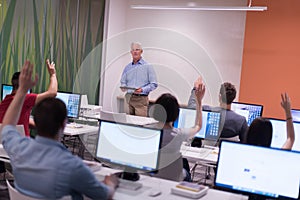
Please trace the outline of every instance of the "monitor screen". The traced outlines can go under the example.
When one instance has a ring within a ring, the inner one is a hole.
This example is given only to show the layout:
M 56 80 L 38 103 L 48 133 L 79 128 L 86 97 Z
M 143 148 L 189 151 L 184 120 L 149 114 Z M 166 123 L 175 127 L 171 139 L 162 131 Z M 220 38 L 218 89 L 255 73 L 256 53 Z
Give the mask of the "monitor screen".
M 158 168 L 159 152 L 161 144 L 162 136 L 162 130 L 148 128 L 135 125 L 123 124 L 111 121 L 106 121 L 100 120 L 99 134 L 96 149 L 96 157 L 100 160 L 106 163 L 114 165 L 120 166 L 126 171 L 132 172 L 141 171 L 156 171 Z
M 4 99 L 6 95 L 11 94 L 11 93 L 13 90 L 13 86 L 8 84 L 2 84 L 1 87 L 1 100 L 2 100 Z M 28 95 L 30 92 L 30 90 L 28 90 Z
M 300 122 L 300 109 L 291 109 L 291 111 L 292 117 L 294 122 Z
M 255 118 L 262 116 L 263 109 L 263 105 L 252 104 L 236 102 L 233 102 L 231 105 L 231 109 L 235 112 L 245 117 L 247 121 L 248 125 L 249 126 Z
M 270 120 L 272 124 L 273 130 L 272 138 L 271 147 L 277 148 L 281 148 L 285 142 L 287 138 L 287 133 L 286 122 L 285 120 L 277 119 L 270 118 L 269 120 Z M 292 150 L 299 151 L 300 151 L 300 122 L 294 122 L 293 125 L 294 125 L 295 139 L 292 149 Z
M 6 95 L 11 94 L 12 90 L 13 90 L 13 86 L 11 85 L 6 84 L 2 84 L 1 93 L 1 100 L 3 100 L 4 99 Z
M 222 141 L 219 152 L 217 172 L 215 178 L 215 185 L 219 188 L 226 189 L 237 192 L 272 197 L 276 198 L 279 197 L 298 198 L 299 191 L 300 169 L 299 171 L 300 161 L 300 152 L 289 151 L 280 149 L 269 148 L 238 143 L 226 141 Z
M 64 92 L 57 92 L 57 94 L 56 98 L 60 99 L 66 104 L 67 110 L 67 114 L 68 118 L 78 118 L 79 116 L 80 106 L 81 96 L 80 94 Z
M 202 127 L 200 131 L 194 136 L 198 138 L 203 138 L 209 140 L 218 140 L 219 134 L 220 123 L 221 117 L 221 113 L 216 111 L 204 110 L 202 112 Z M 196 112 L 198 112 L 194 109 L 184 108 L 180 108 L 178 119 L 174 122 L 174 127 L 177 128 L 190 128 L 194 126 L 195 124 L 196 116 Z

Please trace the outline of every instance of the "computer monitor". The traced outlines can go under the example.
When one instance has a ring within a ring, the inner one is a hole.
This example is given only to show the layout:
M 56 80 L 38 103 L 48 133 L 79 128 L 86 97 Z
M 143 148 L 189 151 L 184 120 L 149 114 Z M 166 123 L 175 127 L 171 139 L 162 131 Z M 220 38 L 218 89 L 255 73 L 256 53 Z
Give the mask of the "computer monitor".
M 1 100 L 2 100 L 4 99 L 6 95 L 11 94 L 11 93 L 13 90 L 13 86 L 8 84 L 2 84 L 1 87 Z M 28 90 L 28 95 L 30 92 L 30 90 Z
M 291 109 L 291 111 L 292 117 L 294 122 L 300 122 L 300 109 Z
M 262 116 L 263 110 L 263 105 L 253 104 L 237 102 L 233 102 L 231 105 L 231 109 L 235 112 L 245 117 L 247 121 L 248 126 L 250 126 L 250 125 L 255 118 Z
M 218 140 L 220 129 L 221 113 L 216 111 L 207 110 L 203 110 L 202 113 L 202 127 L 200 131 L 194 136 L 197 138 L 201 138 L 209 140 Z M 178 119 L 174 122 L 174 127 L 177 128 L 190 128 L 194 126 L 195 125 L 196 115 L 197 110 L 193 109 L 185 108 L 180 108 Z
M 287 138 L 287 133 L 286 122 L 285 120 L 270 118 L 269 119 L 272 124 L 273 131 L 272 138 L 271 147 L 277 148 L 281 148 L 285 142 Z M 293 145 L 292 150 L 296 151 L 300 151 L 300 122 L 293 122 L 295 135 L 295 140 Z
M 300 152 L 289 151 L 280 149 L 269 148 L 226 141 L 222 141 L 219 152 L 216 175 L 215 178 L 215 186 L 220 189 L 225 189 L 235 192 L 248 194 L 256 199 L 265 199 L 260 197 L 269 197 L 276 198 L 281 197 L 294 198 L 298 198 L 299 192 L 299 188 L 300 172 L 299 168 L 300 164 Z
M 135 125 L 125 124 L 119 123 L 114 121 L 110 121 L 100 120 L 99 129 L 99 134 L 97 143 L 96 148 L 96 158 L 105 163 L 110 164 L 114 166 L 121 167 L 125 172 L 129 172 L 133 173 L 141 171 L 147 172 L 158 171 L 159 153 L 161 145 L 163 130 L 153 129 Z
M 11 94 L 12 90 L 13 90 L 13 86 L 11 85 L 6 84 L 2 84 L 1 89 L 1 100 L 3 100 L 4 99 L 6 95 Z
M 57 94 L 56 98 L 60 99 L 66 104 L 67 110 L 67 117 L 70 119 L 74 118 L 75 119 L 79 117 L 80 106 L 81 96 L 81 95 L 76 93 L 62 92 L 60 90 Z

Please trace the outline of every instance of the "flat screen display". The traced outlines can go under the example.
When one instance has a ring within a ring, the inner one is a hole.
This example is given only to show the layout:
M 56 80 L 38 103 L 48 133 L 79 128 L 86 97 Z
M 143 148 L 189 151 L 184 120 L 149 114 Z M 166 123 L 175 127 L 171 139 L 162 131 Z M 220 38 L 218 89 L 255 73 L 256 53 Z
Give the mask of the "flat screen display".
M 263 109 L 263 105 L 252 104 L 236 102 L 233 102 L 231 105 L 231 109 L 235 112 L 245 117 L 247 121 L 248 126 L 250 126 L 250 125 L 255 118 L 262 116 Z
M 64 92 L 57 92 L 57 94 L 56 98 L 60 99 L 61 100 L 66 104 L 67 110 L 67 114 L 68 118 L 78 118 L 79 116 L 80 106 L 81 96 L 80 94 Z
M 104 121 L 100 120 L 99 135 L 97 143 L 96 153 L 96 157 L 102 161 L 106 163 L 117 165 L 122 167 L 126 170 L 132 171 L 155 171 L 158 169 L 159 153 L 162 137 L 162 130 L 148 128 L 135 125 L 123 124 L 111 121 Z
M 300 109 L 291 109 L 291 111 L 292 117 L 294 122 L 300 122 Z
M 222 141 L 219 152 L 217 172 L 215 178 L 215 186 L 232 191 L 250 194 L 259 195 L 275 198 L 281 197 L 298 198 L 299 192 L 299 188 L 300 172 L 299 168 L 300 164 L 300 152 L 289 151 L 285 150 L 249 145 L 226 141 Z
M 273 130 L 272 138 L 271 147 L 277 148 L 281 148 L 285 142 L 287 138 L 287 134 L 286 121 L 284 120 L 271 118 L 268 120 L 270 120 L 272 124 Z M 293 145 L 292 150 L 299 151 L 300 151 L 300 122 L 293 122 L 295 135 L 295 140 Z
M 202 127 L 200 131 L 195 135 L 195 137 L 200 138 L 211 140 L 218 140 L 220 128 L 221 113 L 219 112 L 207 110 L 203 110 L 202 113 Z M 184 108 L 180 108 L 178 119 L 174 122 L 174 127 L 177 128 L 190 128 L 194 126 L 195 124 L 196 116 L 196 112 L 198 112 L 194 109 Z
M 11 93 L 13 90 L 13 86 L 8 84 L 2 84 L 1 89 L 1 100 L 3 100 L 4 99 L 6 95 L 11 94 Z M 28 90 L 28 95 L 30 92 L 30 90 Z

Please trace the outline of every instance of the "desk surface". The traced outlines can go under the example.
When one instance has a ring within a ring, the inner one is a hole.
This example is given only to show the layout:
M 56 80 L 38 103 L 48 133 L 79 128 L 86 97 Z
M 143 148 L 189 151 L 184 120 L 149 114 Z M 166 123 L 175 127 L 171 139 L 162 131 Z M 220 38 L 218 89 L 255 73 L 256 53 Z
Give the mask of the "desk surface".
M 9 162 L 10 162 L 9 158 L 5 150 L 4 149 L 2 144 L 0 144 L 0 161 Z
M 97 132 L 99 128 L 98 126 L 93 126 L 80 124 L 76 124 L 70 123 L 69 125 L 68 123 L 64 130 L 64 135 L 72 136 L 84 134 L 88 134 Z
M 115 114 L 111 113 L 112 117 L 111 115 L 108 120 L 112 120 L 119 121 L 123 123 L 133 124 L 136 125 L 140 125 L 140 126 L 157 123 L 158 121 L 157 122 L 154 118 L 139 116 L 125 114 L 127 115 L 123 117 L 125 118 L 123 119 L 119 119 L 121 118 L 117 115 L 122 113 L 115 113 L 116 116 L 114 117 L 113 115 Z M 100 113 L 86 113 L 81 116 L 85 118 L 98 119 L 102 119 Z
M 182 156 L 186 158 L 190 161 L 201 162 L 205 162 L 209 163 L 216 164 L 218 159 L 219 148 L 218 147 L 212 148 L 201 148 L 186 146 L 184 144 L 181 146 L 181 150 Z
M 113 199 L 118 200 L 128 200 L 126 199 L 135 200 L 148 200 L 146 199 L 153 200 L 182 200 L 186 199 L 187 200 L 192 198 L 183 197 L 171 193 L 171 188 L 177 186 L 178 182 L 171 181 L 144 175 L 141 175 L 139 182 L 143 184 L 143 187 L 135 191 L 131 191 L 124 189 L 118 188 L 113 198 Z M 248 199 L 248 197 L 240 195 L 213 189 L 209 189 L 207 194 L 199 199 L 204 200 L 235 200 Z M 99 171 L 95 172 L 95 176 L 100 175 L 99 181 L 104 176 L 118 171 L 109 168 L 103 167 Z M 151 189 L 160 190 L 161 194 L 155 197 L 149 197 L 149 193 Z

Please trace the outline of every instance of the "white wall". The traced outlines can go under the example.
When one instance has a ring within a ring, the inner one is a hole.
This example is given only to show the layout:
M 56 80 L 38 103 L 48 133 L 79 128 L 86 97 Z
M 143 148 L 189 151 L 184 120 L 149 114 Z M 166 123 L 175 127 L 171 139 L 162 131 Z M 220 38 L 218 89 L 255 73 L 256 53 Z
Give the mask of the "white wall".
M 143 57 L 147 62 L 152 63 L 157 74 L 159 87 L 150 94 L 150 99 L 155 99 L 161 94 L 165 92 L 169 92 L 175 95 L 181 104 L 186 104 L 194 81 L 200 74 L 203 78 L 207 88 L 207 92 L 205 96 L 204 104 L 218 105 L 218 93 L 220 84 L 225 81 L 229 81 L 236 85 L 238 92 L 239 90 L 245 22 L 246 12 L 236 11 L 177 11 L 155 10 L 135 10 L 130 8 L 130 5 L 137 4 L 150 4 L 178 5 L 182 6 L 186 1 L 173 1 L 162 0 L 158 1 L 136 0 L 109 0 L 109 12 L 107 20 L 107 30 L 106 53 L 104 62 L 102 68 L 102 74 L 103 82 L 101 86 L 102 95 L 100 102 L 106 110 L 116 111 L 116 97 L 122 94 L 119 88 L 119 82 L 123 68 L 131 61 L 130 51 L 130 43 L 133 41 L 138 41 L 142 43 L 144 50 Z M 196 3 L 208 5 L 225 5 L 219 0 L 211 0 L 207 1 L 197 0 Z M 246 5 L 246 0 L 227 0 L 226 5 Z

